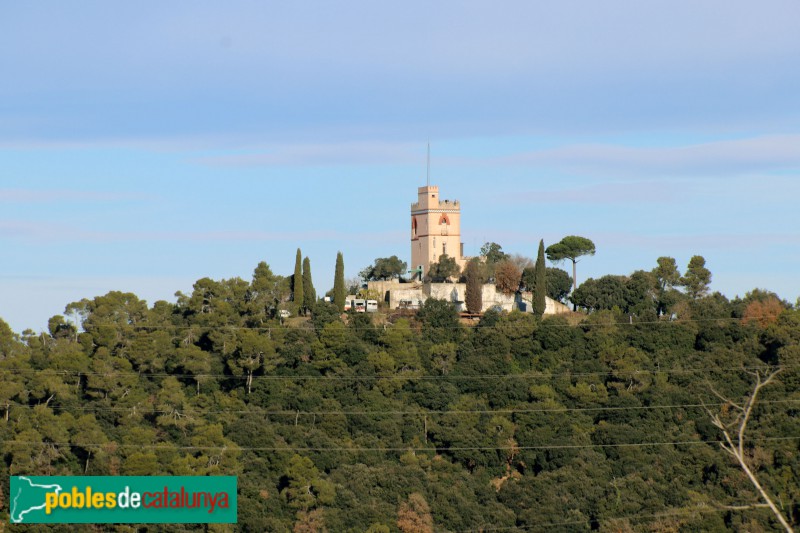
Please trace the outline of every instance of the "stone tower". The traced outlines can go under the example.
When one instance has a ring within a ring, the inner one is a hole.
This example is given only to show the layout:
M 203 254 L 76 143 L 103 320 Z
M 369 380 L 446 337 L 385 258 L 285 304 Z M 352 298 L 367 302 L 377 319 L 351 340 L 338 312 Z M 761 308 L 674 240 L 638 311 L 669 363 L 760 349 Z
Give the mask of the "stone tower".
M 427 274 L 430 263 L 438 261 L 440 256 L 445 254 L 455 259 L 459 266 L 463 269 L 465 262 L 463 255 L 463 244 L 460 240 L 460 206 L 458 201 L 440 200 L 438 186 L 429 186 L 418 187 L 418 202 L 411 204 L 411 268 L 415 269 L 422 265 L 423 271 L 423 276 Z

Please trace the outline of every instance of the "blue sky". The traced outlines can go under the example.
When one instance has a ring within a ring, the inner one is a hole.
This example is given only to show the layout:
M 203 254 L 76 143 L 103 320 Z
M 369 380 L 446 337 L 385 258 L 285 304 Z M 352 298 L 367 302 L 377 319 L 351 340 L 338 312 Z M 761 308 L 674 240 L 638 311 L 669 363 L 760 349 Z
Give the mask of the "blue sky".
M 593 238 L 599 252 L 579 264 L 579 279 L 652 268 L 660 255 L 674 256 L 683 268 L 694 254 L 704 255 L 713 274 L 712 288 L 732 297 L 762 286 L 793 302 L 800 294 L 796 277 L 800 269 L 800 42 L 796 29 L 800 6 L 796 1 L 611 1 L 601 2 L 341 2 L 155 2 L 5 3 L 0 9 L 0 300 L 0 315 L 17 331 L 41 328 L 69 302 L 115 290 L 131 291 L 150 302 L 188 291 L 198 277 L 249 279 L 258 261 L 267 261 L 278 274 L 290 274 L 297 246 L 310 257 L 317 289 L 331 287 L 336 251 L 344 252 L 347 275 L 352 277 L 376 257 L 396 254 L 408 260 L 409 206 L 425 179 L 426 142 L 431 140 L 431 182 L 439 185 L 444 197 L 462 201 L 464 251 L 474 255 L 484 241 L 498 241 L 506 251 L 534 255 L 540 237 L 550 244 L 571 233 Z

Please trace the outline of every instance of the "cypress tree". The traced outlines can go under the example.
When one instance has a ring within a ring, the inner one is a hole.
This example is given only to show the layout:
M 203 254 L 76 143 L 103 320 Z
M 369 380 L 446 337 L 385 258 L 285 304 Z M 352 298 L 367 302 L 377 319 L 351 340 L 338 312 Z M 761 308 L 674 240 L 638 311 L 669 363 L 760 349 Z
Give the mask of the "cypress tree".
M 547 283 L 546 279 L 545 250 L 543 240 L 540 241 L 535 269 L 535 274 L 533 292 L 533 313 L 541 317 L 545 313 L 546 305 Z
M 303 303 L 305 308 L 309 310 L 313 310 L 316 300 L 316 295 L 312 280 L 310 265 L 310 259 L 306 256 L 303 261 L 303 273 L 302 277 L 303 281 L 303 292 L 304 299 Z
M 341 252 L 338 252 L 336 261 L 334 285 L 333 292 L 334 292 L 333 301 L 339 312 L 343 312 L 346 294 L 346 290 L 344 276 L 344 271 L 343 256 Z
M 471 313 L 481 313 L 482 309 L 482 291 L 483 281 L 481 273 L 482 267 L 477 259 L 473 259 L 467 265 L 465 270 L 466 284 L 466 290 L 465 299 L 467 310 Z
M 304 307 L 304 293 L 302 267 L 302 255 L 299 247 L 296 254 L 296 262 L 292 282 L 292 297 L 298 309 L 298 314 L 300 314 Z

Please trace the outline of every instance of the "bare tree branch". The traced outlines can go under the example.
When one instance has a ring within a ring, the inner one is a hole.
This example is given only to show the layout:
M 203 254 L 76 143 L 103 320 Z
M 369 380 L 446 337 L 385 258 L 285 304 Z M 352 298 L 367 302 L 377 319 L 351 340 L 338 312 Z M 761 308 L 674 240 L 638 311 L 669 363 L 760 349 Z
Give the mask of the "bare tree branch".
M 793 533 L 793 529 L 762 486 L 746 462 L 744 447 L 745 432 L 759 393 L 761 389 L 770 383 L 783 369 L 779 368 L 768 373 L 758 370 L 748 373 L 754 376 L 756 380 L 752 393 L 747 397 L 743 407 L 738 406 L 721 396 L 709 386 L 714 394 L 721 399 L 742 410 L 741 415 L 728 425 L 723 422 L 718 414 L 713 413 L 706 407 L 713 425 L 720 429 L 725 440 L 719 443 L 722 449 L 734 457 L 753 485 L 766 503 L 756 505 L 769 507 L 775 516 L 787 532 Z M 733 442 L 729 432 L 729 426 L 737 426 L 737 443 Z
M 707 385 L 713 394 L 725 403 L 729 403 L 738 409 L 743 411 L 745 409 L 734 402 L 716 391 L 710 383 L 710 382 L 706 381 Z

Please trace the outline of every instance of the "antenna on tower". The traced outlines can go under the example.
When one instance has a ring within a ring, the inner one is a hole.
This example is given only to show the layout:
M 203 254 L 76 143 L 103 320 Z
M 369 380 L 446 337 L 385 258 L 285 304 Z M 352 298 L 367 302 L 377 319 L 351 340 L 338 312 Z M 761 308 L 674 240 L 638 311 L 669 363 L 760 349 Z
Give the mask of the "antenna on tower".
M 426 178 L 428 188 L 430 185 L 430 143 L 428 140 L 427 147 L 427 173 Z

